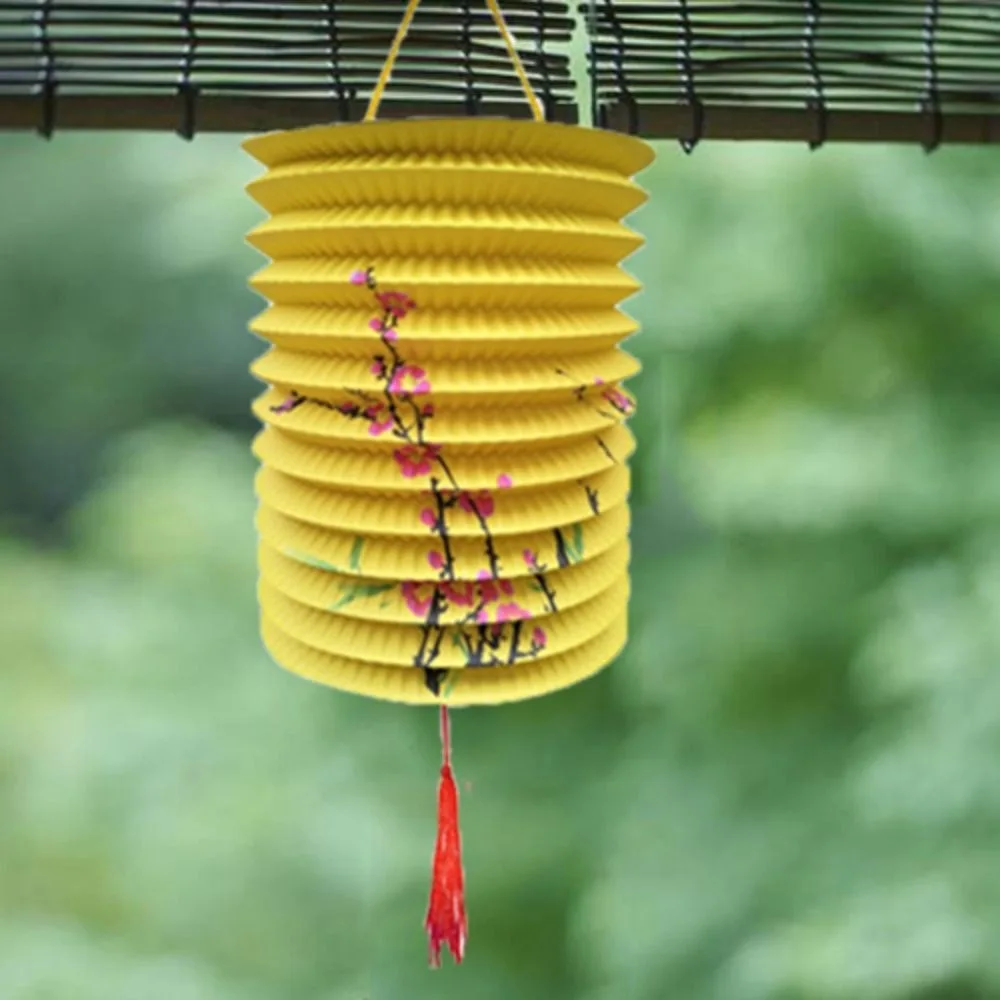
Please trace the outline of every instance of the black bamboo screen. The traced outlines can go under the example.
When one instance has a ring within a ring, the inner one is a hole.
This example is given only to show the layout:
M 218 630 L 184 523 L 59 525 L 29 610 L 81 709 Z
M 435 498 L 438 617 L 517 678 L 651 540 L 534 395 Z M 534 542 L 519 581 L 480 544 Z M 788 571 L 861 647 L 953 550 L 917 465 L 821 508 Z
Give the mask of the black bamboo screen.
M 62 128 L 175 129 L 188 138 L 198 131 L 251 131 L 360 118 L 405 8 L 405 0 L 96 0 L 0 0 L 0 128 L 36 128 L 45 135 Z M 482 0 L 422 0 L 380 112 L 381 117 L 444 114 L 528 115 L 528 108 L 498 32 Z M 555 50 L 570 39 L 574 25 L 568 4 L 551 0 L 505 0 L 503 7 L 528 72 L 551 119 L 576 121 L 574 87 L 566 54 Z
M 568 53 L 574 30 L 587 39 L 591 102 L 595 123 L 653 138 L 676 138 L 691 149 L 700 139 L 792 139 L 816 144 L 843 140 L 920 142 L 930 149 L 942 142 L 1000 142 L 1000 0 L 646 0 L 583 0 L 574 5 L 550 0 L 502 0 L 503 8 L 550 119 L 576 122 L 578 115 Z M 189 137 L 200 131 L 253 131 L 359 118 L 403 10 L 403 0 L 0 0 L 0 129 L 36 129 L 44 135 L 66 128 L 171 129 Z M 384 105 L 385 116 L 472 114 L 523 116 L 528 111 L 483 0 L 423 0 Z
M 828 140 L 922 142 L 929 150 L 942 142 L 1000 142 L 1000 2 L 990 0 L 803 0 L 616 2 L 588 0 L 579 7 L 589 21 L 591 36 L 590 71 L 594 119 L 605 127 L 636 132 L 650 138 L 679 138 L 690 148 L 701 139 L 744 138 L 800 139 L 817 146 Z

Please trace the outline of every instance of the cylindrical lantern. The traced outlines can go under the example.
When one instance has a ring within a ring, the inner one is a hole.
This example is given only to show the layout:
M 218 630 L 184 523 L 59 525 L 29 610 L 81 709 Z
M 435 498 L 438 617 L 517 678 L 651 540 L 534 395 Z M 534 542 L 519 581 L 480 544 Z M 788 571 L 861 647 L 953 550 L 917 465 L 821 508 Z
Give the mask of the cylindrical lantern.
M 643 241 L 620 221 L 646 198 L 631 178 L 654 158 L 649 146 L 629 136 L 544 122 L 529 86 L 536 121 L 481 119 L 372 121 L 416 1 L 412 0 L 365 122 L 263 135 L 244 146 L 267 170 L 248 190 L 270 216 L 248 239 L 272 260 L 251 282 L 271 304 L 251 328 L 273 345 L 252 369 L 270 387 L 254 406 L 265 428 L 257 439 L 262 631 L 264 643 L 280 666 L 342 690 L 398 702 L 458 706 L 499 703 L 542 695 L 589 677 L 613 660 L 625 645 L 628 592 L 628 459 L 635 443 L 625 424 L 634 404 L 621 385 L 639 366 L 618 344 L 637 327 L 617 306 L 640 286 L 619 266 Z M 523 82 L 527 82 L 494 1 L 489 1 Z

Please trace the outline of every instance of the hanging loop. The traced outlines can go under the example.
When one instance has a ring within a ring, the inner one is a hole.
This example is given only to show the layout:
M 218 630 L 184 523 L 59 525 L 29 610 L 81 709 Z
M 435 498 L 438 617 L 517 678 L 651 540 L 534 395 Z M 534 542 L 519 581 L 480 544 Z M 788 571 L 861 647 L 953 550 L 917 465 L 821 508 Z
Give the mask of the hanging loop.
M 466 116 L 477 117 L 481 97 L 475 86 L 475 75 L 472 62 L 473 57 L 472 20 L 471 0 L 462 0 L 461 46 L 465 109 Z
M 191 79 L 196 55 L 197 39 L 193 17 L 195 0 L 186 0 L 180 14 L 180 21 L 185 33 L 185 45 L 177 91 L 181 102 L 181 119 L 177 131 L 178 135 L 189 142 L 194 138 L 197 129 L 196 118 L 196 106 L 198 95 L 198 89 Z
M 809 141 L 809 149 L 813 151 L 821 149 L 826 143 L 828 136 L 828 111 L 825 101 L 818 99 L 810 99 L 807 103 L 807 108 L 813 112 L 813 134 Z
M 48 78 L 43 85 L 41 106 L 42 110 L 41 119 L 38 129 L 39 134 L 46 139 L 51 139 L 55 129 L 56 115 L 57 83 Z
M 371 97 L 363 121 L 374 121 L 404 41 L 415 16 L 420 0 L 409 0 L 405 11 Z M 531 84 L 497 0 L 486 0 L 486 4 L 501 35 L 517 76 L 531 108 L 532 116 L 535 121 L 545 121 L 544 109 Z
M 691 126 L 688 136 L 680 139 L 680 145 L 684 152 L 689 155 L 694 151 L 704 136 L 705 120 L 705 108 L 700 99 L 695 96 L 691 98 Z
M 937 40 L 940 18 L 939 0 L 926 0 L 923 23 L 923 42 L 926 65 L 926 82 L 925 97 L 921 104 L 921 110 L 929 119 L 929 131 L 923 142 L 924 151 L 929 154 L 936 150 L 942 141 L 944 126 L 939 89 L 939 78 L 937 58 Z
M 807 108 L 813 112 L 813 135 L 809 142 L 809 148 L 814 151 L 822 148 L 827 139 L 828 127 L 828 112 L 825 94 L 825 87 L 816 46 L 816 42 L 823 11 L 819 0 L 805 0 L 805 26 L 804 45 L 807 64 L 813 87 L 813 96 L 806 103 Z
M 944 116 L 939 103 L 935 101 L 926 101 L 921 104 L 921 110 L 927 123 L 925 134 L 922 144 L 924 151 L 928 154 L 935 152 L 940 146 L 943 140 L 944 132 Z
M 694 44 L 694 34 L 691 19 L 688 0 L 680 0 L 680 10 L 682 30 L 682 47 L 680 55 L 680 67 L 684 85 L 686 101 L 691 111 L 691 128 L 687 137 L 680 139 L 680 145 L 684 152 L 689 155 L 693 152 L 703 137 L 705 110 L 698 94 L 695 81 Z
M 181 138 L 187 141 L 192 141 L 197 131 L 197 123 L 196 116 L 197 112 L 198 88 L 192 83 L 185 81 L 179 85 L 179 94 L 181 102 L 181 120 L 176 132 Z
M 44 68 L 41 86 L 41 118 L 38 128 L 39 134 L 46 139 L 51 139 L 55 128 L 57 90 L 58 86 L 55 75 L 55 63 L 50 32 L 50 19 L 52 11 L 52 0 L 43 0 L 38 11 L 38 28 Z

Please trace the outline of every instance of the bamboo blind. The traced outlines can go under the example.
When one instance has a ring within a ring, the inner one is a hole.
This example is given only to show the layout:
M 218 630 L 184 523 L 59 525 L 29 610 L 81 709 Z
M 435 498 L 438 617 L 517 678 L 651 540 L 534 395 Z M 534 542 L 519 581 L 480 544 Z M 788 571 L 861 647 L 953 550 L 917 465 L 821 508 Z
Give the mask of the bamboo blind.
M 47 135 L 57 128 L 175 129 L 188 138 L 198 131 L 249 131 L 360 118 L 403 13 L 405 0 L 106 0 L 0 0 L 0 128 L 35 128 Z M 521 116 L 529 113 L 502 41 L 482 0 L 423 0 L 397 65 L 382 116 L 469 114 Z M 504 0 L 507 21 L 516 34 L 527 71 L 551 118 L 576 120 L 568 57 L 553 48 L 568 41 L 574 25 L 568 4 L 551 0 Z
M 606 127 L 637 132 L 647 137 L 678 137 L 690 148 L 703 138 L 803 138 L 815 146 L 829 140 L 922 142 L 929 150 L 944 142 L 996 142 L 1000 138 L 1000 4 L 995 0 L 799 0 L 631 2 L 583 3 L 591 28 L 590 78 L 594 118 Z
M 646 0 L 583 0 L 574 6 L 553 0 L 503 0 L 503 9 L 550 119 L 573 122 L 579 119 L 568 53 L 573 36 L 587 44 L 590 109 L 596 124 L 653 138 L 675 138 L 690 149 L 703 139 L 793 139 L 816 145 L 829 141 L 919 142 L 931 150 L 942 142 L 1000 142 L 1000 0 Z M 404 7 L 400 0 L 0 0 L 0 129 L 36 129 L 45 136 L 58 129 L 168 129 L 190 138 L 199 131 L 253 131 L 359 118 Z M 383 106 L 387 116 L 478 114 L 521 117 L 527 109 L 483 0 L 423 0 Z

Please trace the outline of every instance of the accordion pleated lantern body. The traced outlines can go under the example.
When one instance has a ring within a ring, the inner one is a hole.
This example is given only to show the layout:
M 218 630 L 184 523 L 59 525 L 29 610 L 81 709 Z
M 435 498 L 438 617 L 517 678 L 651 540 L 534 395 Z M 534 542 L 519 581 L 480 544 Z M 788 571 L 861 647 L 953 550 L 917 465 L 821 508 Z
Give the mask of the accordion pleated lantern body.
M 273 346 L 252 369 L 269 388 L 254 405 L 264 427 L 256 442 L 262 636 L 276 662 L 295 673 L 353 693 L 414 704 L 472 705 L 510 701 L 546 694 L 593 675 L 617 656 L 627 640 L 629 464 L 635 442 L 625 423 L 634 403 L 622 385 L 639 367 L 618 345 L 637 328 L 618 305 L 640 287 L 620 266 L 643 240 L 620 221 L 646 199 L 631 178 L 653 160 L 651 147 L 628 136 L 539 122 L 461 119 L 383 122 L 310 128 L 252 138 L 244 146 L 267 170 L 248 190 L 269 215 L 248 240 L 272 260 L 251 282 L 271 304 L 251 328 Z

